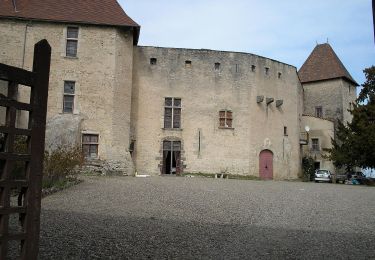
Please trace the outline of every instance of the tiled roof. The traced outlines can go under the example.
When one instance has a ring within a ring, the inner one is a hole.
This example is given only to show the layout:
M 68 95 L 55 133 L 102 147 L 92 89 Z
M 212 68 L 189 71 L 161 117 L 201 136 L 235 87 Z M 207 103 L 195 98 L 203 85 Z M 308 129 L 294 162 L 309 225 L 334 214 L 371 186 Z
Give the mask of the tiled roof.
M 328 43 L 323 44 L 318 44 L 314 49 L 310 55 L 300 69 L 298 73 L 301 83 L 313 82 L 316 81 L 332 79 L 339 78 L 343 78 L 358 86 L 358 84 L 352 77 L 342 63 L 332 48 Z
M 127 15 L 116 0 L 0 0 L 0 17 L 47 21 L 60 22 L 77 23 L 103 25 L 107 25 L 123 27 L 134 27 L 134 42 L 137 43 L 139 35 L 140 26 Z

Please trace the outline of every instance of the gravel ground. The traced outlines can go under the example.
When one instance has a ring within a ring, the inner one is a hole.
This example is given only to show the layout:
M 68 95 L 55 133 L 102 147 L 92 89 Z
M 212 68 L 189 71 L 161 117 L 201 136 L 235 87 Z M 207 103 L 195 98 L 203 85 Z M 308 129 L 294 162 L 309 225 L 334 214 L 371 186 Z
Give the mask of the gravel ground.
M 375 259 L 375 187 L 294 182 L 227 180 L 200 178 L 157 177 L 145 178 L 123 177 L 84 177 L 85 181 L 78 185 L 42 199 L 40 259 L 235 259 L 245 258 L 264 259 L 282 258 L 287 259 Z

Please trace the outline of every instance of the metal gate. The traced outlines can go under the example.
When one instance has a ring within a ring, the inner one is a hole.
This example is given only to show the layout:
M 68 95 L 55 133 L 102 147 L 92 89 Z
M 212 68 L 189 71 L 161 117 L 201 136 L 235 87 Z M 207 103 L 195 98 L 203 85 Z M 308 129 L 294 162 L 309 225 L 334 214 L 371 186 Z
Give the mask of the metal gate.
M 23 259 L 37 259 L 38 251 L 40 224 L 41 192 L 42 173 L 43 167 L 45 131 L 50 63 L 51 47 L 45 39 L 34 45 L 34 59 L 32 72 L 0 63 L 0 80 L 8 82 L 7 95 L 0 94 L 0 107 L 6 108 L 5 121 L 0 127 L 0 132 L 3 138 L 0 154 L 0 259 L 8 259 L 11 245 L 17 244 L 16 249 L 12 248 L 12 257 Z M 30 103 L 18 101 L 18 84 L 27 87 L 30 94 Z M 17 126 L 17 117 L 21 110 L 29 114 L 27 126 L 24 130 Z M 15 147 L 18 136 L 24 137 L 25 143 L 25 151 L 21 153 Z M 23 164 L 21 176 L 14 177 L 15 164 Z M 12 228 L 14 216 L 17 216 L 18 229 Z M 18 200 L 13 196 L 18 194 Z

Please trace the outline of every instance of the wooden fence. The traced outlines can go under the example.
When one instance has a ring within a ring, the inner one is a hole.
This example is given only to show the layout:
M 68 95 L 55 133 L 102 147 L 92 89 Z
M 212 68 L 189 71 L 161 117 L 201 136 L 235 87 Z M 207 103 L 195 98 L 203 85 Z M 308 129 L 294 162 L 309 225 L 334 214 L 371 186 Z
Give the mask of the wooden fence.
M 5 108 L 5 121 L 0 124 L 0 132 L 2 141 L 0 147 L 0 259 L 6 259 L 10 256 L 22 259 L 37 259 L 39 242 L 42 174 L 43 166 L 45 130 L 47 108 L 48 88 L 51 52 L 51 47 L 45 39 L 35 44 L 34 51 L 33 71 L 32 72 L 0 63 L 0 80 L 7 81 L 7 94 L 0 94 L 0 107 Z M 28 89 L 30 98 L 29 103 L 19 101 L 19 85 Z M 19 128 L 17 118 L 21 112 L 28 113 L 28 122 L 25 128 Z M 19 151 L 17 147 L 17 140 L 21 136 L 25 141 L 25 151 Z M 21 164 L 21 174 L 15 175 L 15 169 Z M 18 195 L 18 199 L 13 198 Z M 18 227 L 14 228 L 15 223 Z

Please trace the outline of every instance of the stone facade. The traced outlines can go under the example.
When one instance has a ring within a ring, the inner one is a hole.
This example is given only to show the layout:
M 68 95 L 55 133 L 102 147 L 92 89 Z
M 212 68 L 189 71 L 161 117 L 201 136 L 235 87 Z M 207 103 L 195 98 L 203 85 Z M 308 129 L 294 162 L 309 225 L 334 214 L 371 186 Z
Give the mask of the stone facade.
M 47 133 L 51 132 L 51 135 L 47 134 L 47 145 L 56 142 L 56 135 L 71 139 L 60 143 L 70 143 L 74 140 L 81 140 L 81 133 L 93 133 L 99 135 L 98 155 L 101 160 L 109 162 L 117 170 L 132 172 L 133 168 L 129 152 L 130 117 L 131 105 L 133 56 L 133 34 L 128 30 L 107 26 L 79 25 L 71 24 L 79 28 L 77 57 L 66 57 L 66 31 L 69 24 L 57 23 L 31 22 L 2 19 L 0 24 L 1 44 L 0 62 L 32 70 L 33 48 L 34 44 L 42 39 L 47 39 L 52 48 L 51 66 L 47 121 Z M 72 114 L 63 114 L 63 106 L 64 81 L 75 81 L 74 110 Z M 21 100 L 25 94 L 20 91 Z M 61 127 L 61 122 L 65 125 L 71 127 Z M 25 114 L 22 118 L 28 117 Z
M 137 141 L 134 156 L 138 173 L 160 174 L 163 161 L 162 140 L 181 140 L 183 146 L 181 158 L 185 172 L 195 172 L 214 173 L 225 172 L 244 175 L 249 174 L 259 176 L 259 153 L 265 149 L 272 151 L 274 158 L 274 179 L 297 178 L 300 169 L 299 138 L 299 117 L 302 113 L 301 100 L 302 89 L 297 76 L 296 67 L 251 54 L 205 50 L 178 49 L 149 47 L 136 47 L 134 59 L 134 74 L 133 119 L 135 132 L 133 138 Z M 181 129 L 164 129 L 164 97 L 180 98 L 182 104 Z M 233 128 L 219 128 L 219 110 L 230 110 L 233 114 Z M 275 101 L 267 106 L 265 98 L 273 98 Z M 264 101 L 257 104 L 257 96 L 264 96 Z M 283 104 L 276 108 L 276 100 L 283 100 Z M 156 64 L 150 64 L 150 58 L 156 58 Z M 185 61 L 190 61 L 191 65 L 186 65 Z M 284 135 L 284 126 L 288 132 Z
M 251 54 L 219 51 L 135 46 L 132 29 L 126 27 L 15 20 L 1 18 L 0 23 L 0 62 L 31 70 L 34 43 L 46 38 L 52 47 L 52 54 L 47 121 L 46 149 L 54 149 L 59 146 L 83 145 L 83 135 L 94 135 L 98 137 L 96 144 L 98 148 L 96 157 L 87 161 L 91 164 L 90 170 L 114 173 L 133 174 L 135 170 L 140 174 L 160 175 L 165 171 L 167 155 L 178 164 L 179 172 L 202 173 L 223 173 L 260 176 L 262 171 L 271 169 L 274 179 L 295 179 L 301 174 L 301 158 L 309 149 L 300 145 L 300 133 L 302 124 L 311 124 L 312 129 L 311 136 L 321 136 L 321 147 L 329 147 L 328 141 L 333 132 L 330 121 L 301 116 L 305 113 L 314 115 L 316 106 L 323 106 L 323 117 L 331 119 L 350 120 L 350 114 L 345 111 L 355 98 L 355 87 L 344 80 L 337 79 L 301 84 L 295 67 L 281 62 Z M 172 128 L 164 127 L 166 98 L 178 99 L 181 103 L 180 127 Z M 78 28 L 78 40 L 77 57 L 66 57 L 67 31 L 68 25 Z M 63 113 L 64 81 L 75 81 L 73 113 Z M 178 153 L 168 153 L 164 142 L 173 142 L 179 146 Z M 19 113 L 17 125 L 25 127 L 27 122 L 27 114 Z M 232 117 L 230 125 L 220 123 L 221 112 Z M 260 162 L 265 150 L 270 158 L 263 170 Z M 29 95 L 20 86 L 19 98 L 26 101 Z M 331 169 L 330 163 L 322 161 L 322 166 Z M 172 172 L 175 167 L 172 163 L 168 169 Z M 1 92 L 5 89 L 0 81 Z M 5 111 L 0 111 L 1 117 Z

